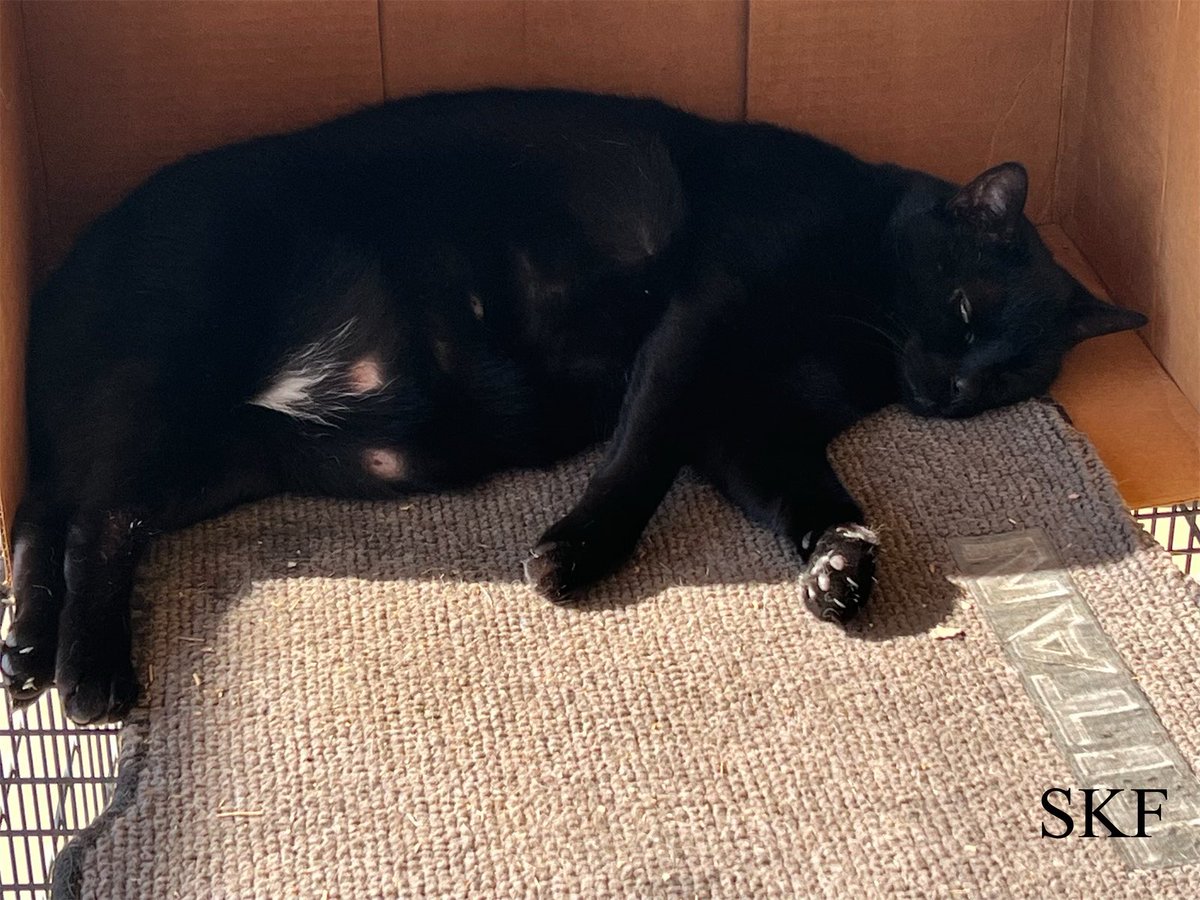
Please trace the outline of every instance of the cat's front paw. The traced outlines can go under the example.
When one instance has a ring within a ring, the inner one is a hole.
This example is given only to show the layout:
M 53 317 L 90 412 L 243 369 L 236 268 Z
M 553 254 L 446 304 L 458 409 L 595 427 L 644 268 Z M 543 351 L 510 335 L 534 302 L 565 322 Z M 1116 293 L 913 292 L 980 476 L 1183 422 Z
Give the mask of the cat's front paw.
M 860 524 L 848 523 L 827 528 L 817 539 L 811 550 L 807 569 L 802 578 L 807 604 L 819 618 L 845 623 L 854 617 L 866 603 L 873 585 L 878 538 L 872 530 Z
M 637 532 L 631 532 L 618 520 L 596 513 L 590 515 L 585 528 L 575 524 L 580 516 L 570 516 L 561 520 L 544 533 L 524 563 L 525 581 L 548 599 L 559 604 L 576 600 L 584 589 L 617 570 L 630 555 L 637 539 Z
M 544 540 L 533 548 L 524 563 L 524 573 L 526 582 L 546 598 L 557 603 L 569 601 L 582 583 L 577 576 L 579 549 L 568 541 Z

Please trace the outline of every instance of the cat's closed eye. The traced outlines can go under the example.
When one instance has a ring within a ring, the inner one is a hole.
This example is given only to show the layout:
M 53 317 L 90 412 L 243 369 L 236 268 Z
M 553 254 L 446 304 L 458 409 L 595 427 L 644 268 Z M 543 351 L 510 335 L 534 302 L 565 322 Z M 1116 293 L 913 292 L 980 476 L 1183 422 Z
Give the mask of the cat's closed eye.
M 952 304 L 956 306 L 958 311 L 959 316 L 965 324 L 970 324 L 972 311 L 970 301 L 965 292 L 960 287 L 953 292 L 951 298 Z

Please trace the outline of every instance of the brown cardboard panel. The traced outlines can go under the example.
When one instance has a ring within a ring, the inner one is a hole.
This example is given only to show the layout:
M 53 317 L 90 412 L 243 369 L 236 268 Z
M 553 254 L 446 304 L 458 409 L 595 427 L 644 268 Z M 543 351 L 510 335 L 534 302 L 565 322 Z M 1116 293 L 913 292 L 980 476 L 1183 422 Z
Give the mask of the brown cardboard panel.
M 1154 319 L 1150 326 L 1150 342 L 1153 350 L 1195 406 L 1200 410 L 1200 2 L 1182 3 L 1175 28 L 1164 170 L 1155 275 Z
M 721 118 L 741 117 L 744 91 L 745 5 L 741 0 L 465 0 L 453 3 L 434 0 L 383 0 L 381 7 L 384 60 L 388 96 L 395 97 L 430 91 L 488 86 L 542 87 L 553 86 L 656 96 L 694 111 Z
M 1052 0 L 976 3 L 855 2 L 779 2 L 750 0 L 747 100 L 747 116 L 801 128 L 838 143 L 873 161 L 893 161 L 927 170 L 956 181 L 966 180 L 993 164 L 1012 159 L 1024 162 L 1031 176 L 1030 217 L 1037 222 L 1049 221 L 1057 144 L 1068 4 Z
M 1068 357 L 1052 392 L 1078 428 L 1088 436 L 1113 475 L 1124 500 L 1132 509 L 1189 501 L 1200 497 L 1200 417 L 1137 334 L 1128 332 L 1095 339 L 1079 346 Z
M 1165 157 L 1166 119 L 1175 6 L 1161 3 L 1100 3 L 1094 7 L 1085 95 L 1066 97 L 1067 105 L 1083 102 L 1083 121 L 1079 146 L 1066 149 L 1079 157 L 1076 189 L 1064 222 L 1065 229 L 1094 264 L 1107 285 L 1121 301 L 1152 315 L 1152 270 L 1154 266 Z
M 1126 332 L 1086 341 L 1069 353 L 1051 392 L 1067 411 L 1076 426 L 1089 437 L 1112 474 L 1127 505 L 1136 508 L 1187 501 L 1200 497 L 1200 416 L 1136 333 Z M 1059 226 L 1043 227 L 1043 237 L 1061 263 L 1099 296 L 1107 296 L 1099 277 Z
M 29 2 L 23 3 L 33 91 L 47 171 L 51 232 L 41 260 L 58 260 L 78 230 L 156 168 L 187 153 L 251 135 L 301 126 L 383 98 L 376 0 L 341 0 L 335 3 L 267 2 L 244 0 L 236 2 Z
M 1059 189 L 1063 228 L 1092 262 L 1118 301 L 1146 312 L 1152 319 L 1144 338 L 1195 407 L 1200 407 L 1200 176 L 1200 7 L 1194 2 L 1173 3 L 1103 3 L 1094 5 L 1085 80 L 1068 79 L 1065 107 L 1082 109 L 1078 131 L 1063 130 L 1064 171 L 1073 174 Z
M 1085 116 L 1088 73 L 1091 60 L 1091 32 L 1095 5 L 1094 0 L 1072 0 L 1069 5 L 1060 123 L 1059 147 L 1054 184 L 1053 220 L 1057 222 L 1062 221 L 1069 213 L 1074 200 L 1078 174 L 1079 157 L 1077 151 L 1082 139 Z
M 0 2 L 0 553 L 5 560 L 4 572 L 10 572 L 8 523 L 12 521 L 24 481 L 24 354 L 28 299 L 31 282 L 30 256 L 32 231 L 39 212 L 40 173 L 33 117 L 29 94 L 21 9 L 18 4 Z

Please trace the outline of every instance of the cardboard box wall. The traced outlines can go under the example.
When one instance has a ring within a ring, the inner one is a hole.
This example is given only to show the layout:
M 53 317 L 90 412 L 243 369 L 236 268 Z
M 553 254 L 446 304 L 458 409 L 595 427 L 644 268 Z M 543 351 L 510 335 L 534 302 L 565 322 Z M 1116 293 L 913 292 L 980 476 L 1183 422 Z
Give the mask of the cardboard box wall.
M 763 119 L 809 130 L 875 160 L 891 159 L 960 181 L 1001 160 L 1022 159 L 1031 173 L 1030 215 L 1078 247 L 1117 299 L 1152 316 L 1143 337 L 1189 401 L 1164 413 L 1187 418 L 1200 403 L 1200 2 L 1098 3 L 1076 0 L 964 3 L 773 2 L 769 0 L 459 0 L 341 0 L 337 2 L 60 2 L 0 0 L 0 155 L 0 514 L 11 520 L 23 479 L 21 385 L 25 309 L 29 292 L 64 253 L 78 230 L 156 168 L 188 152 L 256 134 L 306 125 L 365 104 L 427 90 L 490 85 L 555 85 L 654 95 L 715 117 Z M 1179 454 L 1157 464 L 1200 470 L 1188 448 L 1188 423 Z

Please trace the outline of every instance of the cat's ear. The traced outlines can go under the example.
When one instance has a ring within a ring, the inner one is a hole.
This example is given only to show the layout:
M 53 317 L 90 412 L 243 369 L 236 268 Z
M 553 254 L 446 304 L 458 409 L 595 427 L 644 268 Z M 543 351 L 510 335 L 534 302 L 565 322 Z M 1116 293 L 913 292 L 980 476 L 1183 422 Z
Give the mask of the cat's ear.
M 986 171 L 960 189 L 948 203 L 949 211 L 985 237 L 1002 242 L 1010 242 L 1015 239 L 1023 213 L 1028 191 L 1028 176 L 1025 168 L 1018 162 L 1005 162 Z
M 1141 313 L 1113 305 L 1097 298 L 1079 283 L 1074 281 L 1070 307 L 1071 339 L 1076 343 L 1098 336 L 1121 331 L 1139 328 L 1147 324 L 1148 319 Z

